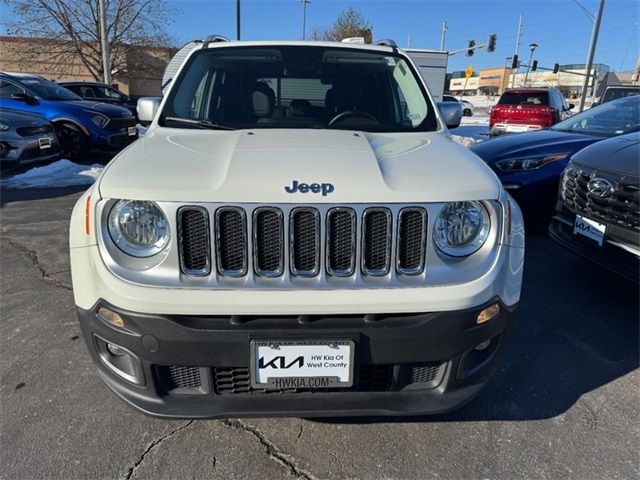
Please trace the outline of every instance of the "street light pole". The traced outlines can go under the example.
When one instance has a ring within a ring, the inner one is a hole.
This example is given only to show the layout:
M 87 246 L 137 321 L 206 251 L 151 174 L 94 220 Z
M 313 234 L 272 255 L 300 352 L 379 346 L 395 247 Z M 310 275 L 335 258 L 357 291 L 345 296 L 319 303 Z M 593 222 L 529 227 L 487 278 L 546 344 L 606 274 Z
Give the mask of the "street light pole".
M 103 71 L 103 79 L 106 84 L 111 84 L 111 72 L 109 48 L 107 27 L 106 24 L 106 12 L 104 0 L 99 0 L 100 33 L 101 43 Z
M 586 68 L 586 74 L 583 85 L 579 106 L 578 112 L 582 112 L 584 108 L 593 63 L 599 32 L 601 22 L 604 10 L 605 0 L 600 0 L 600 4 L 594 25 L 591 38 L 588 58 Z
M 517 56 L 519 51 L 520 41 L 522 30 L 522 14 L 520 14 L 519 17 L 518 28 L 516 38 L 516 45 L 515 49 L 514 56 Z M 516 64 L 516 68 L 513 70 L 512 75 L 511 87 L 513 88 L 515 85 L 515 81 L 518 69 L 518 67 Z
M 237 40 L 241 40 L 241 15 L 240 0 L 237 0 L 236 5 L 236 16 L 237 36 Z
M 527 84 L 528 77 L 530 70 L 530 68 L 532 61 L 533 54 L 538 45 L 536 43 L 532 43 L 529 45 L 530 49 L 530 56 L 524 81 L 524 85 L 526 88 Z
M 306 40 L 306 18 L 307 4 L 312 2 L 309 0 L 299 0 L 303 5 L 303 13 L 302 34 L 302 40 Z
M 445 46 L 445 42 L 446 32 L 448 29 L 447 23 L 445 20 L 442 24 L 442 30 L 440 47 L 440 51 L 444 51 Z

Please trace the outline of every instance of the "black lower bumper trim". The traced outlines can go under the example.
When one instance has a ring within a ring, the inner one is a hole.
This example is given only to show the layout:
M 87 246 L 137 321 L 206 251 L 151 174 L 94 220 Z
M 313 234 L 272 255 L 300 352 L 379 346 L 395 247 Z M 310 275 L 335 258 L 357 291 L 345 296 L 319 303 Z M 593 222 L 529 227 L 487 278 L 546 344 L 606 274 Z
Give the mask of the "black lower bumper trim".
M 631 253 L 606 242 L 602 247 L 590 240 L 573 234 L 573 226 L 575 219 L 575 214 L 571 213 L 558 213 L 553 218 L 549 227 L 549 233 L 552 238 L 575 253 L 604 268 L 628 279 L 638 282 L 640 278 L 640 259 Z
M 101 301 L 91 310 L 77 309 L 83 335 L 104 382 L 124 400 L 138 409 L 155 416 L 177 418 L 206 418 L 247 416 L 296 416 L 421 415 L 447 412 L 460 407 L 477 395 L 500 361 L 515 321 L 515 307 L 506 307 L 497 300 L 464 311 L 393 315 L 332 316 L 310 319 L 306 317 L 269 316 L 248 318 L 144 315 L 121 310 Z M 308 389 L 280 391 L 260 391 L 249 386 L 248 369 L 251 340 L 296 340 L 317 338 L 351 340 L 355 343 L 354 373 L 356 381 L 353 387 L 338 389 Z M 126 381 L 104 363 L 92 340 L 96 336 L 122 347 L 140 362 L 144 378 L 141 386 Z M 112 326 L 97 314 L 99 307 L 106 307 L 118 313 L 124 320 L 126 331 Z M 482 325 L 475 324 L 478 313 L 493 303 L 500 304 L 500 313 Z

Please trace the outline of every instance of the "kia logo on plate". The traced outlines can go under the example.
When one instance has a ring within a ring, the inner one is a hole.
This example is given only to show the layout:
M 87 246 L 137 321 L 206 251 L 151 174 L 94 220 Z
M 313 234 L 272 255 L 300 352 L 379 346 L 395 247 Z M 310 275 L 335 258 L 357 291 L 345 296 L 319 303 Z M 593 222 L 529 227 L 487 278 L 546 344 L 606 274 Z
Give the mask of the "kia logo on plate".
M 593 178 L 588 182 L 587 187 L 589 193 L 594 196 L 600 198 L 607 198 L 611 196 L 614 190 L 613 184 L 607 180 L 600 178 Z

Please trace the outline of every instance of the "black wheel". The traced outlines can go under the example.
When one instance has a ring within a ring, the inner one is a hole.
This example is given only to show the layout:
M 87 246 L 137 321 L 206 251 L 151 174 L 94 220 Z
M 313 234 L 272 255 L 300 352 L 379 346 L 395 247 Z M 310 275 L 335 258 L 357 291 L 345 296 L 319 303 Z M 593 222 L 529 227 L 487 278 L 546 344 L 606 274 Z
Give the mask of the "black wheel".
M 89 147 L 88 140 L 78 127 L 68 124 L 58 124 L 54 127 L 57 135 L 60 149 L 61 157 L 74 161 L 83 160 L 87 155 L 89 151 Z
M 467 116 L 468 117 L 472 116 L 472 114 L 471 110 L 467 108 L 468 109 L 464 109 L 463 114 L 463 116 Z

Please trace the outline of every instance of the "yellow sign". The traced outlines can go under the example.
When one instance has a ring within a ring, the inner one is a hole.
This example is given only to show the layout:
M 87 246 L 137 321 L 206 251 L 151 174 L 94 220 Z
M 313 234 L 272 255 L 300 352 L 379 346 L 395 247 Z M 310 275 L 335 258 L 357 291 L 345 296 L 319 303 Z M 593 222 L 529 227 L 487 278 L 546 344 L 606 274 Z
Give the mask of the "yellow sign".
M 473 65 L 471 64 L 470 63 L 465 71 L 465 78 L 468 79 L 473 76 Z

